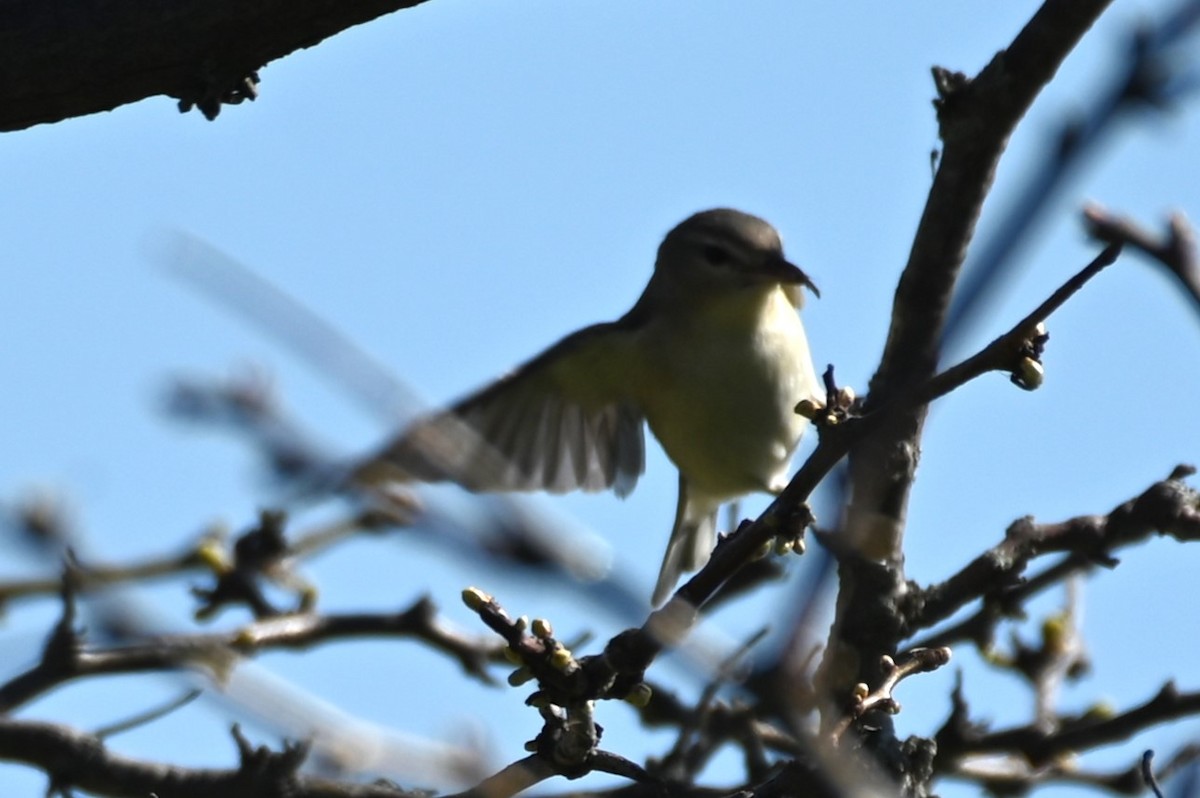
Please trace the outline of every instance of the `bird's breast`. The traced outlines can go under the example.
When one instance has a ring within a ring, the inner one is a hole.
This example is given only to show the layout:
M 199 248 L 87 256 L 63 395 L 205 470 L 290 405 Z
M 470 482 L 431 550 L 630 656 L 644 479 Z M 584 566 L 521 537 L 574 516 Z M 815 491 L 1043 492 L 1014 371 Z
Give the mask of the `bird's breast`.
M 694 490 L 724 500 L 750 492 L 775 489 L 784 477 L 806 421 L 793 411 L 797 401 L 815 396 L 817 384 L 805 334 L 796 310 L 781 289 L 776 289 L 750 310 L 726 307 L 646 330 L 644 366 L 649 370 L 641 382 L 640 402 L 651 430 Z

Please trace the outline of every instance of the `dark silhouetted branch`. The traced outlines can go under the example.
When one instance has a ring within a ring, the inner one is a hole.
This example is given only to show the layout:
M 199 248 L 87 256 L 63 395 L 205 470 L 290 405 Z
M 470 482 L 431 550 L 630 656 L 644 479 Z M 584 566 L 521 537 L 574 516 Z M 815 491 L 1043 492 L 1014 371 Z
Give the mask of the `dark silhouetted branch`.
M 223 0 L 178 0 L 165 5 L 147 0 L 64 0 L 50 4 L 28 0 L 0 0 L 0 130 L 15 130 L 98 112 L 161 94 L 179 99 L 182 111 L 194 106 L 212 120 L 223 106 L 256 97 L 259 69 L 274 60 L 314 45 L 339 32 L 391 12 L 419 4 L 422 0 L 371 0 L 349 3 L 327 0 L 297 4 L 280 0 L 246 3 Z

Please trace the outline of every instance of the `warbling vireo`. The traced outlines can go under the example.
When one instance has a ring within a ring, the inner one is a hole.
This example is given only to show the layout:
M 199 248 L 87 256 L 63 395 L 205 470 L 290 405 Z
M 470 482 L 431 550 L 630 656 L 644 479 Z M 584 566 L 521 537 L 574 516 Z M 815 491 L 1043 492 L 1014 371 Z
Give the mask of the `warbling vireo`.
M 679 496 L 674 524 L 652 600 L 657 606 L 669 595 L 681 573 L 702 567 L 714 546 L 716 514 L 720 504 L 755 491 L 778 492 L 784 486 L 791 459 L 807 420 L 793 412 L 801 399 L 823 400 L 799 315 L 803 286 L 818 292 L 805 273 L 784 258 L 779 233 L 763 219 L 734 210 L 717 208 L 692 215 L 668 233 L 659 248 L 653 275 L 635 306 L 617 321 L 589 326 L 568 336 L 506 376 L 443 411 L 418 419 L 359 471 L 386 466 L 393 480 L 453 481 L 472 491 L 594 491 L 612 487 L 621 496 L 631 491 L 644 468 L 643 419 L 679 470 Z

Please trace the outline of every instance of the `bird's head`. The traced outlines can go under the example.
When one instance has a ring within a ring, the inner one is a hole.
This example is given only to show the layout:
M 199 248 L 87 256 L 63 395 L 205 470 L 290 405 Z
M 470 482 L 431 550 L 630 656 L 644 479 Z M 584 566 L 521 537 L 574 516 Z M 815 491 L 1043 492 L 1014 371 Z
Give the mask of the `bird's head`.
M 713 209 L 696 213 L 682 222 L 669 232 L 659 247 L 654 276 L 683 296 L 701 298 L 741 290 L 782 285 L 798 298 L 800 285 L 806 287 L 819 297 L 819 292 L 807 275 L 784 257 L 780 236 L 773 226 L 761 218 L 731 209 Z

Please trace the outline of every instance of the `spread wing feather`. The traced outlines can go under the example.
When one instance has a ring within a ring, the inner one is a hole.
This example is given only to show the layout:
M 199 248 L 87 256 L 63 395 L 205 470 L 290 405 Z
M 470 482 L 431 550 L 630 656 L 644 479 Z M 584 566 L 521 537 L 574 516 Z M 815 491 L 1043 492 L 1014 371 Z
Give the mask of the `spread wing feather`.
M 453 481 L 472 491 L 596 491 L 612 487 L 620 496 L 630 492 L 644 469 L 643 418 L 625 392 L 628 376 L 621 373 L 628 360 L 623 350 L 631 332 L 619 323 L 593 326 L 569 336 L 517 370 L 444 411 L 418 419 L 358 471 L 364 473 L 385 462 L 393 478 L 426 481 Z

